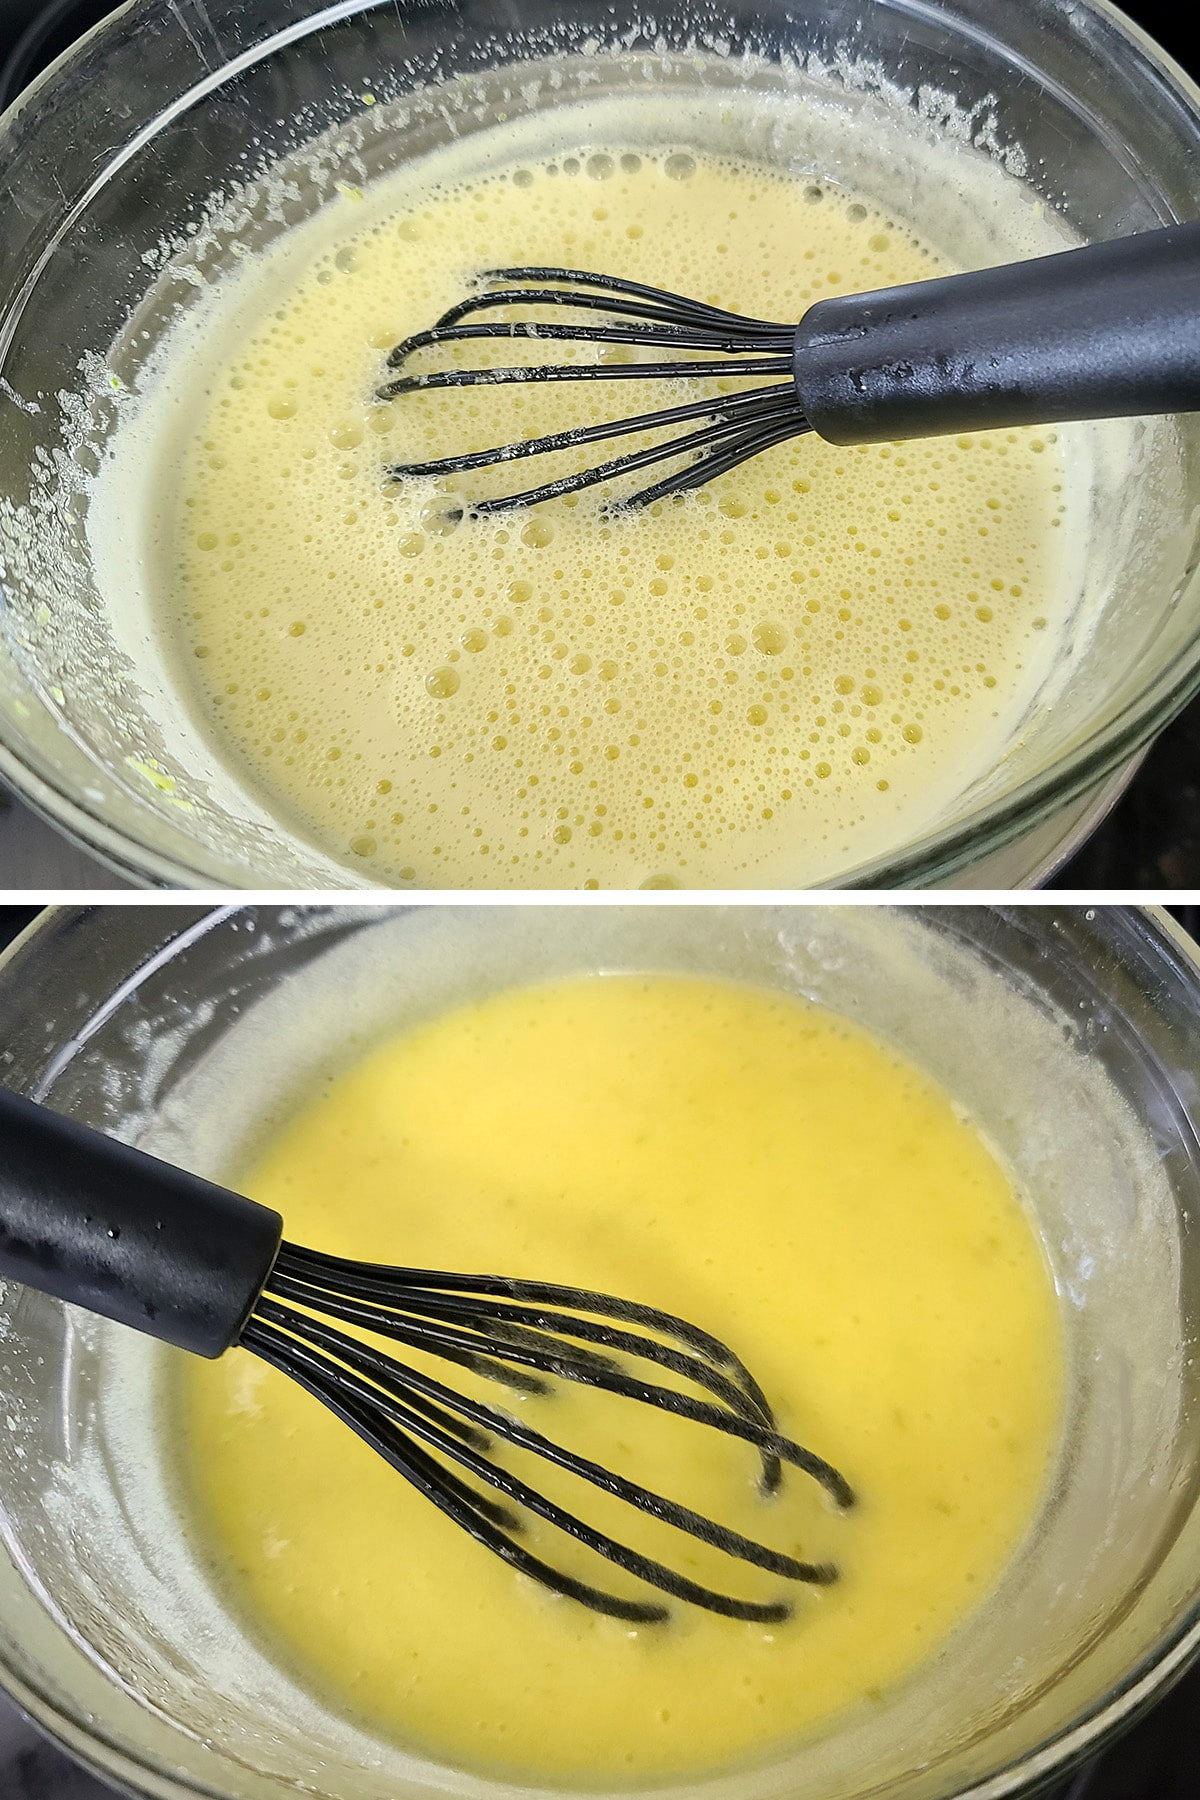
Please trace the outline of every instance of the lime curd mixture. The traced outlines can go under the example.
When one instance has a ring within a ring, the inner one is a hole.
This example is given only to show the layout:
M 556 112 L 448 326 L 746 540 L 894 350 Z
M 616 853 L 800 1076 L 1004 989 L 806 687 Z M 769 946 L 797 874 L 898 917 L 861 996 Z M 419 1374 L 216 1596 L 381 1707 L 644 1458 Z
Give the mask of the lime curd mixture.
M 371 881 L 465 887 L 809 884 L 898 848 L 998 764 L 1055 663 L 1073 604 L 1061 447 L 1054 432 L 1026 431 L 843 450 L 810 436 L 775 448 L 696 494 L 641 515 L 606 516 L 595 493 L 493 518 L 455 517 L 455 503 L 532 484 L 496 470 L 461 484 L 387 486 L 387 462 L 450 454 L 677 401 L 671 386 L 597 382 L 375 401 L 389 348 L 463 297 L 480 269 L 503 264 L 559 264 L 625 275 L 763 318 L 792 321 L 823 296 L 934 276 L 952 266 L 936 248 L 862 192 L 805 174 L 638 139 L 638 108 L 578 108 L 580 140 L 569 153 L 522 152 L 518 127 L 487 133 L 341 198 L 226 281 L 202 331 L 190 317 L 168 345 L 158 426 L 133 429 L 128 453 L 154 471 L 147 540 L 159 629 L 204 731 L 267 810 Z
M 472 1542 L 300 1389 L 243 1352 L 182 1369 L 183 1485 L 199 1541 L 231 1608 L 308 1690 L 378 1733 L 452 1766 L 577 1785 L 686 1776 L 776 1755 L 875 1706 L 984 1604 L 1036 1518 L 1056 1444 L 1063 1387 L 1060 1318 L 1040 1243 L 1002 1168 L 942 1090 L 848 1021 L 778 992 L 674 976 L 608 976 L 505 992 L 420 1026 L 322 1087 L 269 1144 L 244 1185 L 284 1214 L 288 1236 L 338 1254 L 442 1268 L 496 1271 L 600 1288 L 673 1310 L 719 1334 L 749 1363 L 789 1432 L 841 1468 L 860 1500 L 841 1515 L 795 1470 L 773 1498 L 760 1495 L 752 1451 L 631 1402 L 567 1386 L 533 1399 L 481 1382 L 477 1391 L 576 1449 L 782 1550 L 840 1568 L 830 1588 L 794 1587 L 724 1558 L 510 1452 L 510 1466 L 627 1541 L 745 1598 L 794 1598 L 793 1617 L 774 1626 L 734 1622 L 676 1603 L 666 1624 L 630 1626 L 549 1594 Z M 650 1592 L 533 1519 L 523 1541 L 583 1578 L 624 1591 Z

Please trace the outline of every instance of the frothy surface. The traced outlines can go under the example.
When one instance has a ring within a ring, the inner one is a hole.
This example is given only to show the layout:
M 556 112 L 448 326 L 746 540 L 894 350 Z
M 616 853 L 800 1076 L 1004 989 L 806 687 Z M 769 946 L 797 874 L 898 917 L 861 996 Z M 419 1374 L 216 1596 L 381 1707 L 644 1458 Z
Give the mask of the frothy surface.
M 1001 756 L 1051 664 L 1071 596 L 1064 593 L 1062 466 L 1054 434 L 1025 432 L 843 450 L 809 437 L 774 449 L 690 499 L 645 514 L 606 519 L 593 496 L 452 528 L 430 483 L 387 492 L 381 476 L 391 458 L 450 453 L 628 411 L 629 383 L 606 397 L 592 384 L 373 403 L 387 348 L 461 298 L 473 273 L 497 263 L 562 263 L 617 272 L 765 318 L 791 319 L 824 295 L 930 276 L 947 266 L 900 221 L 833 185 L 690 151 L 591 141 L 572 154 L 463 168 L 461 146 L 444 183 L 432 156 L 419 194 L 409 175 L 362 206 L 348 193 L 339 219 L 295 232 L 253 272 L 201 357 L 167 371 L 196 430 L 164 470 L 156 512 L 162 607 L 204 719 L 267 803 L 354 867 L 380 880 L 448 886 L 721 885 L 815 882 L 912 838 Z M 475 476 L 466 496 L 512 489 L 511 473 Z M 671 390 L 637 384 L 638 405 L 670 403 Z

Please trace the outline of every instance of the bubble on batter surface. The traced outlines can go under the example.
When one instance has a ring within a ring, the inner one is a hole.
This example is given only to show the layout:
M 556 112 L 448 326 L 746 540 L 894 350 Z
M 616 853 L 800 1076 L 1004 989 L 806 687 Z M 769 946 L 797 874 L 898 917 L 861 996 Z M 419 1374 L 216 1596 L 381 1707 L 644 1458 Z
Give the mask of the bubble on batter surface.
M 459 298 L 472 269 L 511 259 L 608 268 L 758 315 L 793 318 L 823 295 L 931 274 L 936 263 L 900 223 L 838 187 L 678 150 L 592 144 L 550 165 L 526 163 L 444 190 L 330 250 L 264 313 L 223 378 L 185 462 L 186 530 L 179 533 L 180 624 L 207 707 L 248 766 L 329 845 L 379 879 L 450 885 L 691 885 L 745 879 L 796 849 L 797 866 L 816 870 L 896 837 L 903 806 L 994 753 L 1002 704 L 1024 685 L 1024 660 L 1055 605 L 1050 529 L 1062 514 L 1055 433 L 1010 433 L 843 450 L 809 437 L 778 447 L 691 496 L 636 515 L 606 516 L 592 497 L 480 520 L 469 505 L 503 470 L 448 489 L 381 479 L 389 456 L 471 450 L 598 416 L 594 383 L 418 397 L 382 407 L 372 398 L 387 347 Z

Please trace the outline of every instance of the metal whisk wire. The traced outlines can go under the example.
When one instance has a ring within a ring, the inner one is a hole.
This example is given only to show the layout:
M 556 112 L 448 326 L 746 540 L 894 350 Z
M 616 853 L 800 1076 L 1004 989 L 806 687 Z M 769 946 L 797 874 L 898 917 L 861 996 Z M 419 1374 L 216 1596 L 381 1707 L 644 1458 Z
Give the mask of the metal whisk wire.
M 596 442 L 708 420 L 697 429 L 518 493 L 472 503 L 472 513 L 483 515 L 553 499 L 683 456 L 685 466 L 621 502 L 636 507 L 702 485 L 778 442 L 809 430 L 792 379 L 795 326 L 748 318 L 678 294 L 615 277 L 559 268 L 535 266 L 490 270 L 480 276 L 481 291 L 450 308 L 433 327 L 404 339 L 389 355 L 388 368 L 399 371 L 420 351 L 445 344 L 507 339 L 719 353 L 721 361 L 682 357 L 663 362 L 603 362 L 444 369 L 395 376 L 378 390 L 380 400 L 428 390 L 583 380 L 684 379 L 773 376 L 788 377 L 761 387 L 550 434 L 461 456 L 392 465 L 390 477 L 451 477 L 506 462 L 568 450 Z M 645 323 L 590 325 L 521 319 L 464 325 L 461 321 L 482 310 L 532 306 L 585 310 Z
M 736 1619 L 776 1623 L 791 1614 L 788 1601 L 747 1602 L 700 1584 L 597 1529 L 488 1458 L 495 1440 L 528 1451 L 669 1526 L 765 1571 L 802 1582 L 825 1584 L 837 1578 L 832 1565 L 803 1561 L 772 1549 L 561 1446 L 508 1413 L 462 1394 L 430 1375 L 313 1316 L 319 1312 L 527 1393 L 547 1393 L 549 1375 L 622 1395 L 743 1440 L 761 1455 L 763 1490 L 777 1488 L 785 1461 L 815 1479 L 841 1508 L 854 1503 L 851 1487 L 831 1465 L 778 1432 L 770 1406 L 748 1371 L 722 1342 L 672 1314 L 591 1291 L 542 1283 L 350 1262 L 284 1242 L 239 1340 L 244 1347 L 303 1385 L 452 1520 L 522 1573 L 598 1612 L 633 1622 L 653 1622 L 668 1615 L 663 1604 L 611 1594 L 552 1566 L 514 1539 L 522 1527 L 518 1513 L 465 1481 L 448 1462 L 638 1578 L 675 1598 Z M 716 1395 L 716 1404 L 646 1380 L 622 1367 L 619 1357 L 635 1357 L 676 1374 Z

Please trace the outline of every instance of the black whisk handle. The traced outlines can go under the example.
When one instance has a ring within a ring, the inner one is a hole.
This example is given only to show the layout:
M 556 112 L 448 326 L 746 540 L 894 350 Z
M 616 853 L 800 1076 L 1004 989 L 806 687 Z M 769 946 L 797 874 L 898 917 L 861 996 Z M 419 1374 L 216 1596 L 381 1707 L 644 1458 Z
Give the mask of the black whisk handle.
M 794 373 L 800 403 L 811 426 L 826 440 L 844 445 L 1080 419 L 1200 411 L 1200 222 L 1192 222 L 1030 260 L 909 285 L 820 301 L 805 314 L 796 332 Z
M 282 1232 L 281 1216 L 239 1195 L 161 1161 L 0 1086 L 0 1278 L 14 1280 L 198 1354 L 214 1358 L 236 1342 L 274 1262 Z

